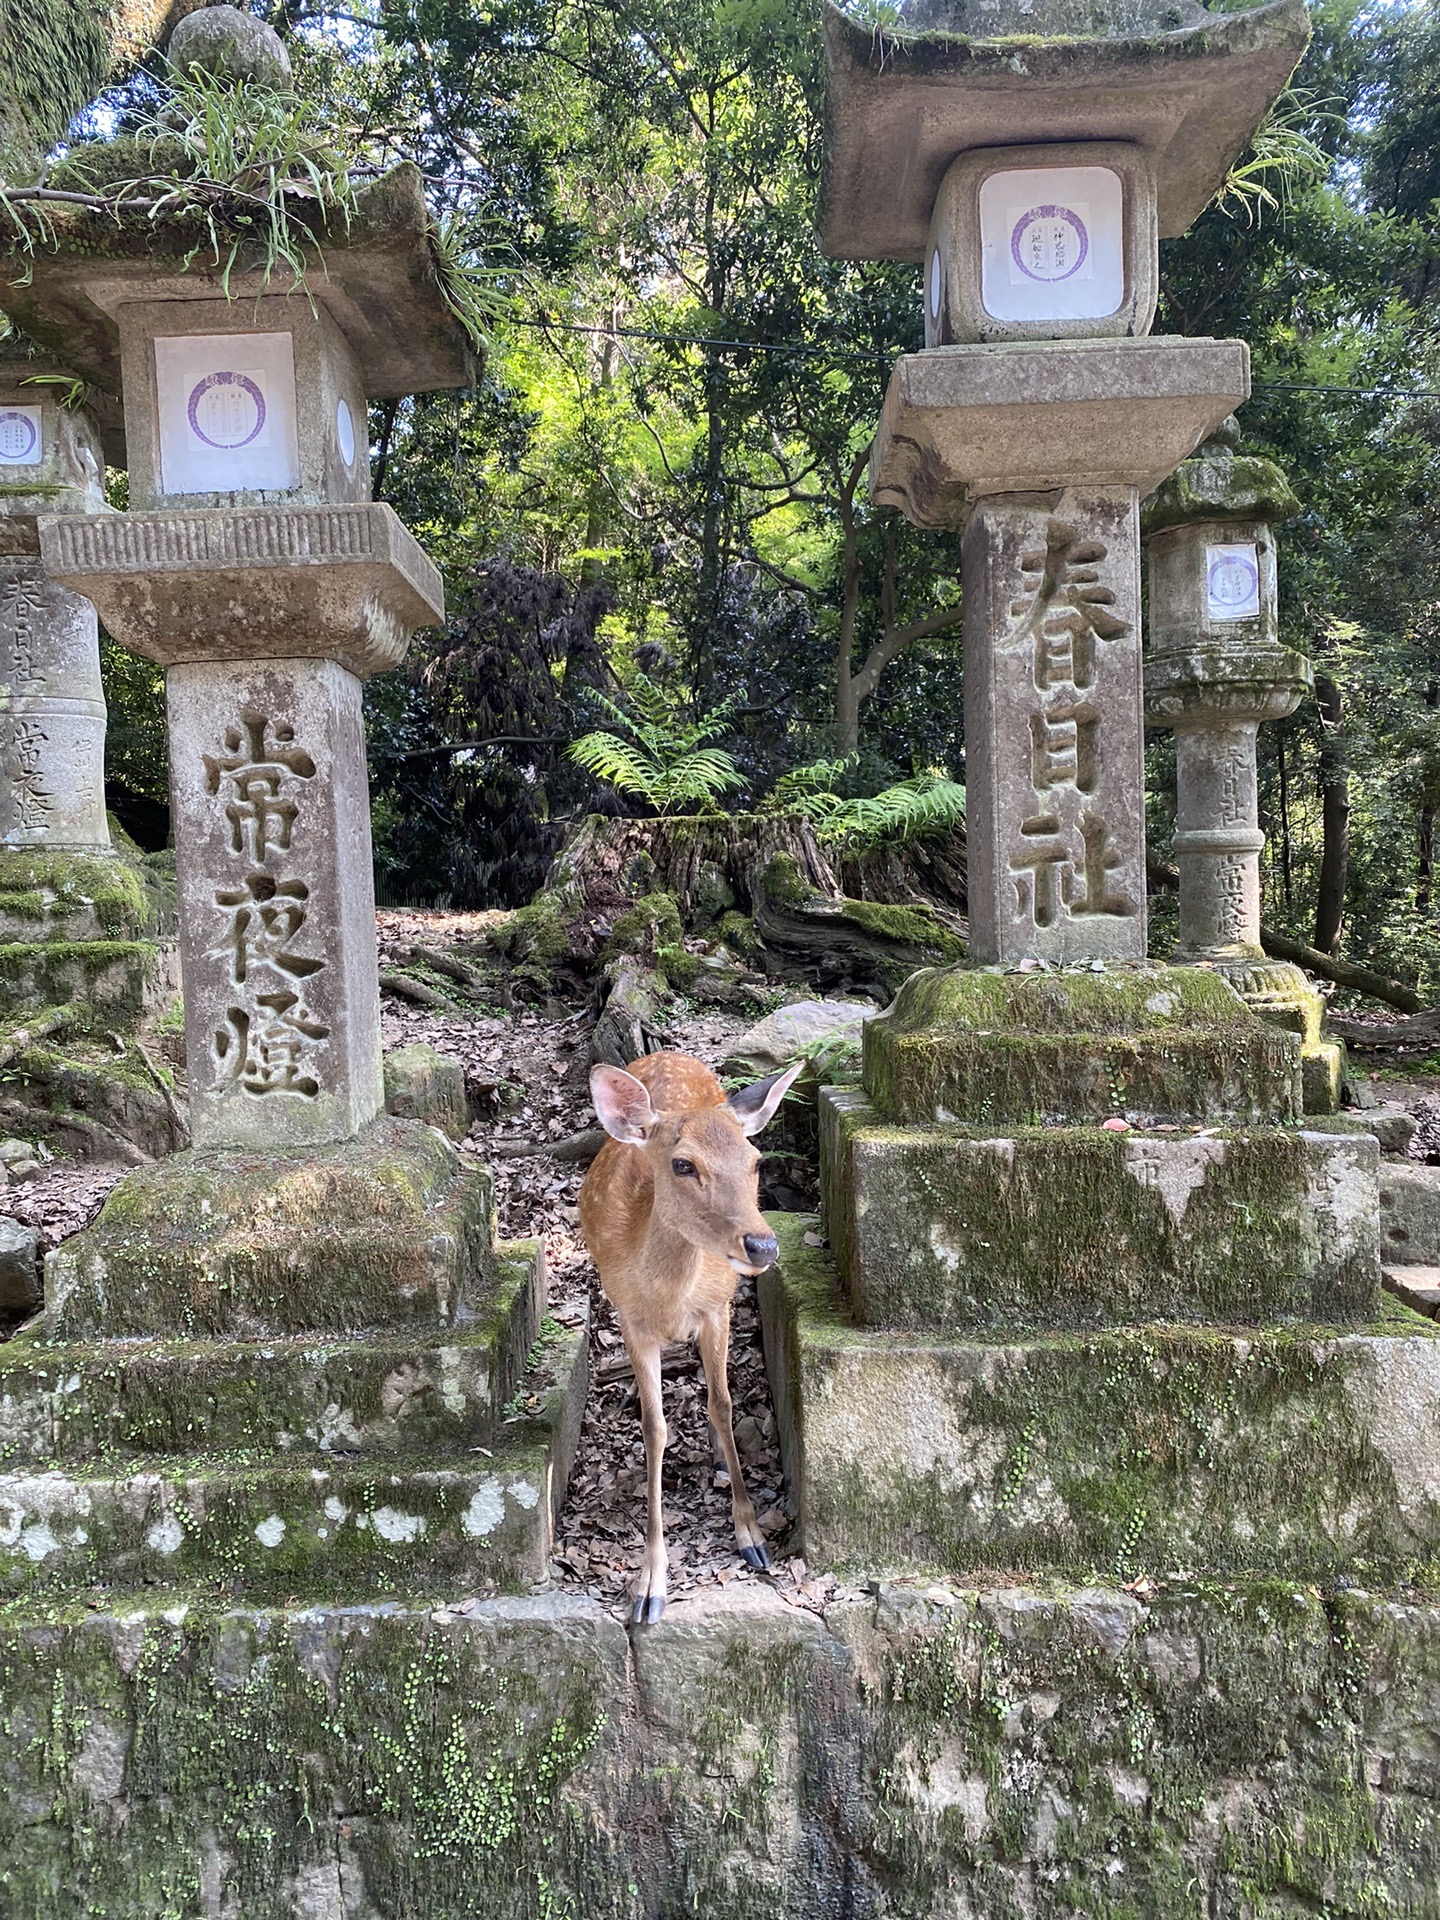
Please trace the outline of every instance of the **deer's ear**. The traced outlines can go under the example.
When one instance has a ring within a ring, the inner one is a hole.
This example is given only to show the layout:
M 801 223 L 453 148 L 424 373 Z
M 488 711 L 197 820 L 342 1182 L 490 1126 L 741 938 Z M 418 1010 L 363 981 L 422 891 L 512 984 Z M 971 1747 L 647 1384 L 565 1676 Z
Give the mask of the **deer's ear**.
M 727 1105 L 740 1121 L 745 1134 L 750 1137 L 762 1130 L 772 1118 L 780 1103 L 805 1064 L 802 1059 L 779 1073 L 732 1093 L 728 1098 Z
M 638 1079 L 621 1069 L 602 1063 L 591 1069 L 590 1082 L 592 1101 L 601 1126 L 613 1139 L 630 1144 L 643 1144 L 658 1120 L 645 1087 Z

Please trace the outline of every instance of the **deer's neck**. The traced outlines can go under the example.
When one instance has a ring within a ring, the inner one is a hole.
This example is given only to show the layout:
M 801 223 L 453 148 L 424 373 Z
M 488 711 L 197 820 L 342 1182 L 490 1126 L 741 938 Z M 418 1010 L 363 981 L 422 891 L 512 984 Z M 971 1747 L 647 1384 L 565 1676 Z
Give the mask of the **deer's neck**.
M 704 1255 L 675 1228 L 660 1220 L 652 1214 L 641 1250 L 639 1264 L 647 1282 L 657 1290 L 677 1294 L 689 1289 L 699 1275 Z

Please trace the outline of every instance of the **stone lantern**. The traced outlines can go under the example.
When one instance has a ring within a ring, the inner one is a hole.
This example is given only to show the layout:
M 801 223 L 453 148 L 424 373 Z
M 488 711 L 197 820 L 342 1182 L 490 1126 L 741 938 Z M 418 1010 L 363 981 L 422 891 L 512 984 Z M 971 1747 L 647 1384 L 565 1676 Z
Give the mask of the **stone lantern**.
M 134 1590 L 127 1616 L 156 1610 L 200 1644 L 205 1593 L 275 1606 L 277 1618 L 318 1624 L 383 1594 L 403 1636 L 427 1624 L 439 1598 L 543 1578 L 586 1392 L 584 1328 L 567 1332 L 552 1353 L 542 1414 L 509 1418 L 533 1349 L 547 1294 L 539 1243 L 495 1247 L 492 1180 L 431 1121 L 443 1115 L 412 1067 L 409 1114 L 384 1112 L 362 679 L 401 660 L 411 631 L 442 618 L 440 575 L 389 507 L 370 500 L 367 398 L 466 385 L 473 371 L 463 332 L 444 299 L 419 172 L 406 167 L 366 188 L 349 220 L 316 232 L 301 286 L 241 257 L 225 282 L 194 235 L 63 208 L 33 255 L 0 257 L 0 306 L 107 400 L 122 398 L 133 510 L 41 516 L 40 555 L 57 591 L 86 594 L 119 642 L 165 667 L 193 1147 L 128 1175 L 94 1223 L 48 1257 L 43 1316 L 1 1347 L 0 1592 L 28 1591 L 40 1559 L 39 1617 L 95 1583 Z M 254 85 L 286 69 L 279 38 L 255 16 L 209 7 L 180 45 Z M 246 1898 L 228 1858 L 212 1872 L 216 1911 Z M 239 1753 L 228 1796 L 247 1805 L 258 1790 L 253 1756 Z M 180 1877 L 207 1873 L 198 1843 Z
M 433 273 L 419 175 L 405 168 L 370 188 L 348 230 L 325 236 L 305 285 L 282 291 L 260 271 L 221 273 L 186 257 L 157 258 L 149 231 L 81 232 L 13 272 L 3 302 L 37 338 L 63 344 L 70 362 L 101 391 L 122 394 L 133 507 L 127 514 L 53 515 L 41 520 L 40 551 L 54 591 L 86 595 L 119 642 L 165 666 L 192 1132 L 197 1145 L 228 1147 L 316 1144 L 350 1137 L 383 1106 L 370 830 L 360 682 L 400 661 L 412 631 L 443 616 L 440 575 L 390 507 L 370 501 L 366 398 L 466 384 L 468 356 Z
M 922 526 L 963 528 L 970 927 L 973 957 L 984 961 L 1141 959 L 1146 952 L 1137 504 L 1249 393 L 1244 343 L 1148 337 L 1156 302 L 1158 236 L 1182 231 L 1206 204 L 1294 66 L 1308 35 L 1302 0 L 1218 16 L 1187 0 L 1128 8 L 911 0 L 891 38 L 826 8 L 830 136 L 822 222 L 825 251 L 842 258 L 915 260 L 923 265 L 926 349 L 897 363 L 872 451 L 870 493 Z
M 1147 501 L 1141 519 L 1148 557 L 1150 625 L 1145 667 L 1145 708 L 1148 725 L 1174 729 L 1176 750 L 1179 925 L 1176 960 L 1216 966 L 1257 1012 L 1302 1035 L 1306 1107 L 1331 1112 L 1337 1104 L 1340 1048 L 1319 1038 L 1322 1000 L 1297 965 L 1267 959 L 1261 947 L 1259 857 L 1266 839 L 1258 824 L 1256 753 L 1258 727 L 1292 713 L 1314 684 L 1310 662 L 1278 640 L 1275 525 L 1300 509 L 1279 467 L 1267 459 L 1237 454 L 1239 427 L 1227 420 Z

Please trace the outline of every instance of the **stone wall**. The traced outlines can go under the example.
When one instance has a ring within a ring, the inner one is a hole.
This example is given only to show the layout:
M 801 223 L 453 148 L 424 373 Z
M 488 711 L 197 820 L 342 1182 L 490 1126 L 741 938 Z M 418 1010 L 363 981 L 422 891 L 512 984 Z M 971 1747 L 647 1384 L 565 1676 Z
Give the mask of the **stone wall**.
M 1440 1605 L 1264 1581 L 1227 1587 L 1181 1576 L 1159 1590 L 885 1589 L 810 1613 L 752 1585 L 676 1607 L 634 1636 L 588 1599 L 549 1595 L 416 1610 L 399 1602 L 344 1609 L 241 1611 L 158 1596 L 154 1605 L 33 1620 L 13 1609 L 0 1617 L 0 1906 L 9 1920 L 199 1920 L 732 1920 L 1016 1920 L 1440 1914 L 1435 1716 L 1440 1674 Z

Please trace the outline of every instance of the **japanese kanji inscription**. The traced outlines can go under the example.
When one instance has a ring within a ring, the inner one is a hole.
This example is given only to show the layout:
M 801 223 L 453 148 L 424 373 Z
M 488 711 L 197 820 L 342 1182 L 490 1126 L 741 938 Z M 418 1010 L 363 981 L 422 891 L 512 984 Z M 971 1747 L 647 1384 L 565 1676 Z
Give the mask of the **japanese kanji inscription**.
M 1143 958 L 1145 939 L 1135 495 L 1131 489 L 987 499 L 976 509 L 965 534 L 966 718 L 972 948 L 978 960 Z

